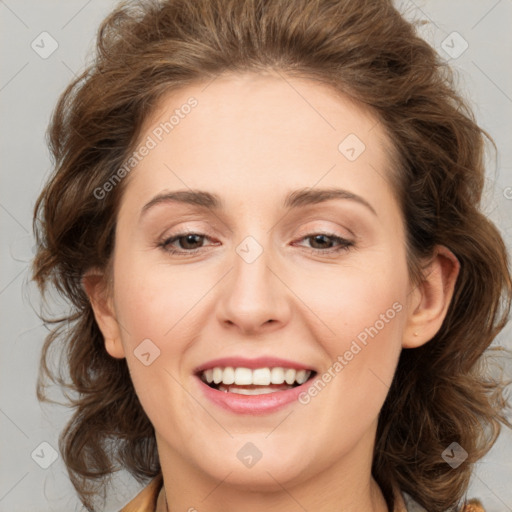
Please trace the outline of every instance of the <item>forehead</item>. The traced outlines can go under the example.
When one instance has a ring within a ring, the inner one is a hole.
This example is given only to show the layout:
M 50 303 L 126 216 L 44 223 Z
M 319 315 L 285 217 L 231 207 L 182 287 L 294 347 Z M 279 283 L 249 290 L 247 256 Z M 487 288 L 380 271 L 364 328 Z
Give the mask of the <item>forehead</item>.
M 273 192 L 318 184 L 325 186 L 343 185 L 368 192 L 372 188 L 386 188 L 392 193 L 389 183 L 391 144 L 376 116 L 368 109 L 317 81 L 295 78 L 279 73 L 258 74 L 246 73 L 219 76 L 212 81 L 197 83 L 165 94 L 143 125 L 139 145 L 149 144 L 151 148 L 135 167 L 129 178 L 128 192 L 143 198 L 167 188 L 210 188 L 222 195 L 228 191 L 226 187 L 244 186 L 245 201 L 251 195 Z

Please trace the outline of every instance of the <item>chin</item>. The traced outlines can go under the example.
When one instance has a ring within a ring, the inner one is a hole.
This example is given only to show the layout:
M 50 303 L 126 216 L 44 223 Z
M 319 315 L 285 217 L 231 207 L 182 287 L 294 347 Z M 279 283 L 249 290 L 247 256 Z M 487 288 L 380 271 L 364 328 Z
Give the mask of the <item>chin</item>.
M 217 445 L 218 452 L 211 457 L 203 457 L 197 460 L 199 468 L 213 479 L 217 481 L 223 481 L 246 491 L 261 492 L 271 492 L 282 489 L 282 485 L 294 485 L 306 480 L 312 469 L 311 461 L 300 448 L 284 448 L 284 443 L 259 443 L 256 439 L 252 445 L 250 436 L 237 437 L 233 449 L 225 449 Z M 223 451 L 226 456 L 219 456 Z

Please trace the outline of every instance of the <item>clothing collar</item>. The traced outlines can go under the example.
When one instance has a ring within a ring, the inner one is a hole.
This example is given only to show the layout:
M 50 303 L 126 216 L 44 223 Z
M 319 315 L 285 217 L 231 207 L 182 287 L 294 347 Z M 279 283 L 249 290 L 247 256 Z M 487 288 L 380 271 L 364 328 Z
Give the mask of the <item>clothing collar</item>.
M 164 487 L 162 474 L 159 474 L 149 482 L 149 484 L 132 500 L 124 507 L 119 512 L 167 512 Z M 427 510 L 420 505 L 406 493 L 395 489 L 394 493 L 395 503 L 394 512 L 427 512 Z M 477 505 L 469 504 L 462 510 L 466 512 L 484 512 L 484 509 Z

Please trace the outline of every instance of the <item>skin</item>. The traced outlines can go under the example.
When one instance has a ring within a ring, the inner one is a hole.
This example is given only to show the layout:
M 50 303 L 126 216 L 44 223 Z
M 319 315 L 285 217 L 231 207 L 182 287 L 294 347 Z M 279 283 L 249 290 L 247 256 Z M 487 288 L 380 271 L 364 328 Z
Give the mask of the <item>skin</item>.
M 403 217 L 389 181 L 390 172 L 389 141 L 378 121 L 369 112 L 317 82 L 274 74 L 249 74 L 220 76 L 209 85 L 197 84 L 166 95 L 144 126 L 140 141 L 193 95 L 199 103 L 137 166 L 126 181 L 117 223 L 111 292 L 106 291 L 106 277 L 95 271 L 83 279 L 111 357 L 126 358 L 139 399 L 155 428 L 169 510 L 229 511 L 387 511 L 383 496 L 370 471 L 378 417 L 402 349 L 417 347 L 429 341 L 440 328 L 452 295 L 459 266 L 455 256 L 444 247 L 437 247 L 424 281 L 415 287 L 408 277 Z M 403 307 L 306 406 L 295 401 L 279 411 L 258 416 L 235 414 L 212 404 L 201 393 L 192 369 L 217 357 L 271 355 L 304 363 L 324 374 L 350 347 L 353 340 L 397 302 Z M 311 188 L 342 188 L 366 200 L 376 212 L 355 200 L 336 199 L 287 211 L 281 204 L 290 191 Z M 159 193 L 192 189 L 218 194 L 225 205 L 220 211 L 168 201 L 140 211 Z M 158 243 L 186 230 L 207 236 L 187 246 L 185 239 L 171 245 L 182 252 L 198 246 L 195 255 L 170 254 Z M 367 147 L 355 161 L 349 161 L 337 148 L 348 134 L 355 134 Z M 235 250 L 247 236 L 252 236 L 264 251 L 253 263 L 247 263 Z M 161 353 L 148 367 L 141 363 L 133 351 L 148 337 Z M 263 457 L 251 468 L 244 467 L 236 453 L 249 441 L 258 447 Z M 314 234 L 330 232 L 354 243 L 347 249 L 327 255 L 328 248 L 338 246 L 331 238 L 315 243 Z

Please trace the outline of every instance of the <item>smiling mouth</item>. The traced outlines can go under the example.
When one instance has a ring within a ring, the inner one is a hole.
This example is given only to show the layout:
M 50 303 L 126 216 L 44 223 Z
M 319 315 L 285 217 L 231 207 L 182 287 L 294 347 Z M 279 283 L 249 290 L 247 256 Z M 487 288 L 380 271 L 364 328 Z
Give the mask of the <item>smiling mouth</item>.
M 259 395 L 272 393 L 289 390 L 302 385 L 314 377 L 317 373 L 312 370 L 298 369 L 279 367 L 269 367 L 252 369 L 241 367 L 215 367 L 199 372 L 198 377 L 211 388 L 222 392 L 246 395 Z

